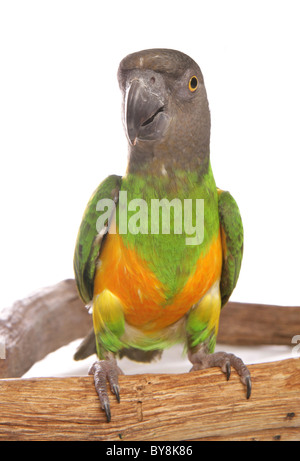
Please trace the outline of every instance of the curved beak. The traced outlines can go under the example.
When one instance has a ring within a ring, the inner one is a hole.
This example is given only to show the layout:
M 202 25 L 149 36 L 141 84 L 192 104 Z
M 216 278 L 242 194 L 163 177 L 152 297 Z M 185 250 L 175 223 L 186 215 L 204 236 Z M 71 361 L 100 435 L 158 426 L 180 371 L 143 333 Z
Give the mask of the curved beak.
M 153 92 L 150 86 L 141 79 L 134 79 L 127 91 L 125 106 L 125 124 L 128 138 L 131 144 L 135 145 L 138 138 L 143 139 L 155 139 L 155 132 L 157 123 L 150 127 L 154 120 L 164 109 L 164 102 L 162 97 L 158 94 Z

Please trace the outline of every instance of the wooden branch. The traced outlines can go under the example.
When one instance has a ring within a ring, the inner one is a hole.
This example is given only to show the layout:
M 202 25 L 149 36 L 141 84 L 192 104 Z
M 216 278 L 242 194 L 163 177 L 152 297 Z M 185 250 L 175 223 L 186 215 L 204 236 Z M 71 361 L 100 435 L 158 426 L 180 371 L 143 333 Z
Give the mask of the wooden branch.
M 184 374 L 170 375 L 137 375 L 120 377 L 121 393 L 121 404 L 110 394 L 112 421 L 108 424 L 100 406 L 91 375 L 86 377 L 0 380 L 0 440 L 94 440 L 125 441 L 240 440 L 300 440 L 300 359 L 291 359 L 283 361 L 249 366 L 252 375 L 253 391 L 250 400 L 245 399 L 245 390 L 234 370 L 228 383 L 220 369 L 213 369 Z
M 26 299 L 16 302 L 10 307 L 0 311 L 0 343 L 5 346 L 5 360 L 0 360 L 0 378 L 9 377 L 21 377 L 36 362 L 51 352 L 76 339 L 84 337 L 92 327 L 92 320 L 77 293 L 74 280 L 65 280 L 52 287 L 46 288 Z
M 44 358 L 47 354 L 76 339 L 85 337 L 92 327 L 92 318 L 88 313 L 78 295 L 74 279 L 63 281 L 28 298 L 15 303 L 9 308 L 0 311 L 0 359 L 3 354 L 3 345 L 5 344 L 6 360 L 0 360 L 0 378 L 11 377 L 21 377 L 35 362 Z M 227 306 L 222 310 L 218 339 L 219 343 L 238 345 L 279 344 L 291 345 L 291 339 L 296 335 L 300 335 L 300 307 L 288 307 L 229 302 Z
M 241 345 L 291 345 L 291 341 L 294 335 L 300 335 L 300 307 L 256 304 L 246 303 L 228 302 L 228 304 L 222 309 L 218 337 L 218 342 L 226 344 Z

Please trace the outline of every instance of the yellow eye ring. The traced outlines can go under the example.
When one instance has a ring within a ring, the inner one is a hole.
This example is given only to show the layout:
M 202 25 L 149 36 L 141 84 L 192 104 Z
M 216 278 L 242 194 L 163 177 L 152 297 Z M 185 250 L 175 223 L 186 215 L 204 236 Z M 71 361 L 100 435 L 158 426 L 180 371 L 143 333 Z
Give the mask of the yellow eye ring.
M 192 92 L 196 91 L 196 90 L 198 86 L 198 80 L 196 76 L 192 76 L 189 81 L 189 90 Z

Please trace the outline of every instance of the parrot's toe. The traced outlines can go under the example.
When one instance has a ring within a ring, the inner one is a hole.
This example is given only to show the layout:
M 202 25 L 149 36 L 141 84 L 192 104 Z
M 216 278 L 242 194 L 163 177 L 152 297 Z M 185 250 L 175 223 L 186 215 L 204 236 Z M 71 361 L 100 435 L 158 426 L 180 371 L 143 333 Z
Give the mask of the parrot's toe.
M 108 423 L 111 419 L 109 399 L 107 392 L 107 381 L 109 382 L 112 393 L 114 393 L 118 402 L 120 402 L 120 388 L 118 382 L 118 375 L 123 373 L 117 365 L 117 361 L 113 358 L 105 360 L 101 360 L 94 363 L 89 370 L 89 375 L 93 375 L 94 377 L 95 388 L 98 394 L 100 400 L 101 408 L 105 411 Z
M 251 384 L 251 378 L 250 373 L 248 369 L 241 359 L 233 354 L 224 352 L 218 352 L 211 354 L 206 354 L 202 351 L 199 351 L 195 353 L 189 353 L 189 358 L 193 365 L 190 371 L 194 371 L 214 367 L 220 367 L 222 371 L 226 374 L 227 380 L 229 380 L 231 372 L 231 366 L 236 370 L 240 377 L 241 381 L 246 387 L 246 396 L 248 400 L 250 398 L 252 385 Z

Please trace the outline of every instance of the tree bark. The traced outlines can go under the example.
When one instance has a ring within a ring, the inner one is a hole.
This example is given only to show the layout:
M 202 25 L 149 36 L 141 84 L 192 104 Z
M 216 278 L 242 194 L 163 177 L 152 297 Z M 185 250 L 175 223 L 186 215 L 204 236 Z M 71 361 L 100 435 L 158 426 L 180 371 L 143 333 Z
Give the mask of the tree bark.
M 92 320 L 77 293 L 74 280 L 65 280 L 51 287 L 46 288 L 28 298 L 16 302 L 10 307 L 0 311 L 0 340 L 2 355 L 5 354 L 5 360 L 0 360 L 0 378 L 11 377 L 20 377 L 30 369 L 33 364 L 52 352 L 74 340 L 85 336 L 92 326 Z
M 291 341 L 294 336 L 300 334 L 300 307 L 296 306 L 287 306 L 269 305 L 233 302 L 229 302 L 221 311 L 218 342 L 226 344 L 241 345 L 291 345 Z
M 252 376 L 253 388 L 250 400 L 245 399 L 245 389 L 234 369 L 229 383 L 219 369 L 204 370 L 185 374 L 163 375 L 146 374 L 142 375 L 120 376 L 121 402 L 117 403 L 115 397 L 109 391 L 112 419 L 108 424 L 94 387 L 92 376 L 80 377 L 0 380 L 0 440 L 86 440 L 119 441 L 180 441 L 205 440 L 300 440 L 300 359 L 290 359 L 283 361 L 248 366 Z

